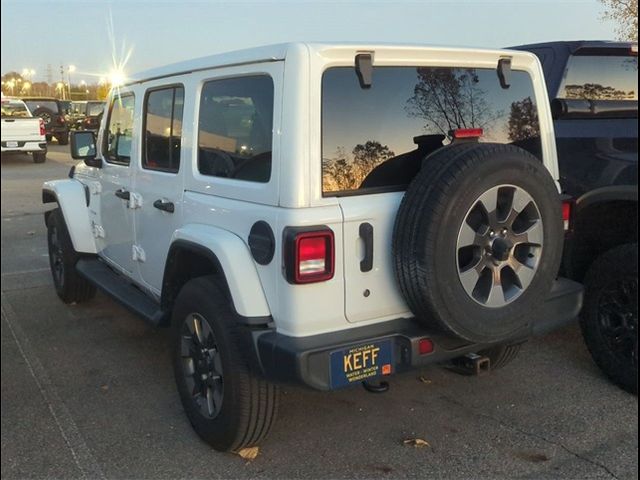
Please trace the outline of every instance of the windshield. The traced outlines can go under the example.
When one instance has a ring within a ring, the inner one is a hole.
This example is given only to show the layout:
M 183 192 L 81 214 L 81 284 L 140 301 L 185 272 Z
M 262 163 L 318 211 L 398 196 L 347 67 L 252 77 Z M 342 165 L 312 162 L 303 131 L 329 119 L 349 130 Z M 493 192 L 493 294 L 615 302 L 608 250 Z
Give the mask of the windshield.
M 1 118 L 27 118 L 31 116 L 25 104 L 21 102 L 4 102 L 3 100 L 1 110 Z

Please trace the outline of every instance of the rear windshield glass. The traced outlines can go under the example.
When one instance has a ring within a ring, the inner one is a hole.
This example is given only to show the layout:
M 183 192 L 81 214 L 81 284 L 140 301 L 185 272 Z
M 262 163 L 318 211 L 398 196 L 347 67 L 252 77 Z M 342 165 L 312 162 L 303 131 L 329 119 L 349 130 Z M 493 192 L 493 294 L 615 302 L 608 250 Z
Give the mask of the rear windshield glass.
M 404 189 L 420 169 L 424 158 L 430 153 L 450 142 L 452 130 L 482 127 L 484 133 L 480 141 L 517 144 L 540 157 L 539 123 L 531 78 L 526 72 L 513 71 L 509 89 L 502 89 L 495 69 L 478 69 L 417 67 L 374 67 L 372 88 L 362 89 L 353 67 L 335 67 L 327 70 L 323 75 L 322 94 L 322 142 L 323 194 L 328 195 L 355 194 Z
M 638 100 L 638 58 L 633 56 L 590 56 L 572 56 L 568 63 L 558 97 L 565 99 L 598 100 Z
M 104 104 L 100 103 L 90 103 L 89 105 L 88 103 L 86 110 L 86 114 L 89 116 L 95 116 L 99 115 L 103 112 L 104 108 Z
M 27 108 L 23 103 L 13 102 L 5 102 L 3 101 L 1 105 L 1 118 L 26 118 L 31 116 Z
M 44 110 L 48 110 L 54 113 L 59 113 L 58 105 L 55 101 L 37 100 L 25 100 L 25 102 L 29 108 L 32 113 L 37 116 Z

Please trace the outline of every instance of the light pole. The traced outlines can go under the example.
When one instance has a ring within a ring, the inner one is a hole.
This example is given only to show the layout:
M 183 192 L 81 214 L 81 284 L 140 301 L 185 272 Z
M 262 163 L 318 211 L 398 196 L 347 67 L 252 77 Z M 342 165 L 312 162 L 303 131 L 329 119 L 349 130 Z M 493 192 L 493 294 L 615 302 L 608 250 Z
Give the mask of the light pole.
M 74 65 L 69 65 L 68 68 L 68 84 L 69 96 L 69 100 L 72 100 L 71 87 L 71 73 L 75 72 L 76 70 L 76 66 Z

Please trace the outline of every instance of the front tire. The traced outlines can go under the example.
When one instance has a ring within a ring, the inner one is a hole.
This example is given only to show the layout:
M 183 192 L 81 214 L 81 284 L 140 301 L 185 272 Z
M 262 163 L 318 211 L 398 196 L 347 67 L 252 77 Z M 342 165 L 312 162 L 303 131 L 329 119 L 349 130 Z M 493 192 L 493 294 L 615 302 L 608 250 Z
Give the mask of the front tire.
M 268 433 L 275 420 L 278 402 L 278 390 L 276 386 L 258 377 L 252 372 L 246 355 L 241 345 L 241 332 L 232 309 L 225 284 L 216 276 L 206 276 L 191 280 L 182 288 L 176 300 L 172 315 L 173 337 L 174 344 L 173 353 L 174 372 L 179 393 L 187 416 L 198 435 L 215 449 L 221 451 L 235 451 L 258 444 Z
M 612 381 L 628 392 L 637 394 L 638 387 L 638 246 L 637 243 L 617 247 L 605 253 L 595 260 L 585 278 L 585 301 L 580 320 L 580 324 L 585 342 L 596 364 Z
M 74 249 L 69 234 L 61 209 L 57 208 L 50 213 L 47 223 L 47 235 L 50 266 L 56 291 L 61 300 L 66 304 L 86 302 L 95 296 L 96 288 L 76 271 L 75 266 L 80 256 Z

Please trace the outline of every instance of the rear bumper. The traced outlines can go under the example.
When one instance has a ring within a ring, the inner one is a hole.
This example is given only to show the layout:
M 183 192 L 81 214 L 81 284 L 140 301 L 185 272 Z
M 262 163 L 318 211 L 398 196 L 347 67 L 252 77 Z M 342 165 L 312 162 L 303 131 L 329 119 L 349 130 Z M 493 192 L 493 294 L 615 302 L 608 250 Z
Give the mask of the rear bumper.
M 42 141 L 18 141 L 17 146 L 13 147 L 7 146 L 7 142 L 2 141 L 1 148 L 2 152 L 47 152 L 47 145 L 45 141 Z
M 306 337 L 291 337 L 277 333 L 275 329 L 246 327 L 245 346 L 252 352 L 253 366 L 268 379 L 276 382 L 302 384 L 318 390 L 332 390 L 330 353 L 363 344 L 388 340 L 393 341 L 395 362 L 393 372 L 397 373 L 431 364 L 438 363 L 492 346 L 491 344 L 472 344 L 430 331 L 412 319 L 401 318 L 393 321 L 337 332 Z M 504 343 L 519 343 L 530 337 L 542 335 L 572 322 L 577 316 L 582 306 L 583 290 L 581 284 L 565 279 L 557 279 L 547 301 L 539 309 L 529 327 Z M 431 354 L 419 355 L 418 342 L 425 337 L 430 338 L 435 348 Z

